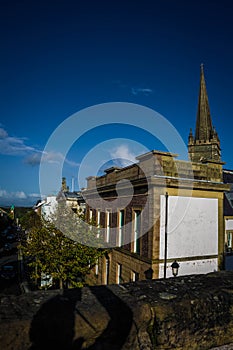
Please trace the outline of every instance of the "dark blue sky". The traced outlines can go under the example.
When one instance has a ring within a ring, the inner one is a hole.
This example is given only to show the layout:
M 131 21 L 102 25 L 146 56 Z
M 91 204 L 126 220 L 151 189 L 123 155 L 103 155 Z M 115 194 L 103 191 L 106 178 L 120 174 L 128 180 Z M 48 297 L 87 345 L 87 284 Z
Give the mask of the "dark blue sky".
M 225 168 L 233 168 L 232 151 L 233 107 L 232 103 L 233 59 L 233 5 L 231 0 L 179 1 L 167 0 L 69 1 L 20 1 L 2 0 L 0 6 L 0 42 L 1 48 L 0 63 L 0 92 L 1 96 L 0 111 L 0 160 L 1 164 L 0 181 L 0 205 L 10 204 L 18 198 L 24 203 L 31 203 L 39 192 L 39 163 L 41 154 L 51 134 L 66 118 L 86 107 L 107 102 L 131 102 L 149 107 L 160 113 L 171 122 L 186 143 L 190 127 L 195 128 L 199 81 L 200 63 L 204 63 L 206 80 L 212 119 L 220 138 L 222 149 L 222 158 L 226 163 Z M 63 173 L 70 185 L 72 177 L 77 177 L 78 166 L 87 152 L 102 141 L 115 137 L 135 140 L 149 149 L 155 149 L 164 147 L 153 138 L 141 132 L 122 127 L 115 128 L 106 126 L 90 132 L 72 146 L 64 166 Z M 122 140 L 109 154 L 117 156 L 128 155 L 132 156 L 143 150 Z M 51 188 L 50 193 L 56 192 L 56 188 Z M 90 168 L 90 172 L 97 171 Z

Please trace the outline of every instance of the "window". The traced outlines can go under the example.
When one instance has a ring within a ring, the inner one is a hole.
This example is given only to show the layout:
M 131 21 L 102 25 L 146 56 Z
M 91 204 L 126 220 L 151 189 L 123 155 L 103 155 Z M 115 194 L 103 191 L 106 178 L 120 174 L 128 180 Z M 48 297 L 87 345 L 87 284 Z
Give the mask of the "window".
M 96 260 L 95 269 L 95 275 L 97 276 L 99 272 L 99 259 Z
M 93 213 L 92 209 L 90 209 L 89 212 L 89 221 L 91 222 L 92 221 Z
M 122 264 L 117 263 L 117 282 L 116 280 L 117 284 L 118 284 L 122 283 L 123 279 L 122 281 Z
M 131 277 L 133 282 L 135 282 L 139 280 L 139 273 L 134 271 L 132 271 L 132 277 Z
M 232 236 L 233 232 L 229 231 L 227 233 L 227 244 L 228 248 L 233 248 L 232 243 Z
M 89 225 L 90 231 L 92 229 L 92 225 L 93 213 L 92 209 L 89 209 L 89 223 L 90 227 Z
M 133 223 L 134 229 L 134 244 L 133 251 L 138 254 L 140 254 L 140 240 L 141 222 L 141 216 L 140 218 L 141 211 L 139 210 L 135 210 L 134 213 Z
M 109 258 L 105 258 L 105 284 L 108 285 L 109 283 L 109 272 L 110 268 L 109 264 L 110 264 Z
M 119 247 L 123 245 L 123 233 L 125 218 L 125 212 L 124 210 L 120 210 L 119 213 L 119 219 L 118 236 L 118 242 L 117 242 Z
M 100 230 L 98 230 L 100 227 L 100 209 L 97 209 L 96 212 L 96 217 L 97 231 L 97 238 L 99 238 L 100 232 Z
M 109 242 L 110 236 L 110 217 L 111 213 L 110 210 L 107 210 L 106 213 L 106 242 Z

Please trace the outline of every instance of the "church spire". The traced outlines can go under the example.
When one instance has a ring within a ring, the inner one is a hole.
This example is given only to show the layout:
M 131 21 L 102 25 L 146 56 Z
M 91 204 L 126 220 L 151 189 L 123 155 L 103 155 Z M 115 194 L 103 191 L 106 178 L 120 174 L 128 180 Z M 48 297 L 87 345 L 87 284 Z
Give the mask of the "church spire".
M 213 135 L 214 130 L 213 129 L 211 117 L 207 92 L 204 74 L 204 67 L 202 63 L 201 66 L 200 82 L 199 95 L 198 106 L 196 124 L 195 140 L 203 141 L 207 141 L 211 139 Z
M 201 64 L 200 81 L 199 93 L 197 115 L 196 123 L 195 138 L 190 131 L 188 144 L 189 156 L 191 161 L 198 162 L 203 162 L 210 161 L 221 162 L 221 155 L 220 142 L 216 131 L 212 123 L 206 86 L 204 74 L 204 69 L 203 64 Z

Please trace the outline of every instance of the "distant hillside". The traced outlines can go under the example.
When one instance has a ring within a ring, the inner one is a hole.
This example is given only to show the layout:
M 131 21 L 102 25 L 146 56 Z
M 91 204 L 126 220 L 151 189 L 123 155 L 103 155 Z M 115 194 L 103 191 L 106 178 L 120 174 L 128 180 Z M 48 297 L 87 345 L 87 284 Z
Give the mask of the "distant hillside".
M 40 199 L 39 195 L 38 197 L 29 197 L 29 196 L 25 198 L 11 198 L 5 197 L 7 198 L 1 197 L 0 200 L 0 207 L 11 207 L 11 205 L 14 205 L 16 207 L 31 207 Z
M 19 219 L 27 213 L 27 212 L 32 210 L 32 207 L 15 207 L 14 210 L 14 214 L 15 218 L 19 218 Z M 8 213 L 10 213 L 10 209 L 11 207 L 9 206 L 5 206 L 7 207 L 0 207 L 3 209 Z

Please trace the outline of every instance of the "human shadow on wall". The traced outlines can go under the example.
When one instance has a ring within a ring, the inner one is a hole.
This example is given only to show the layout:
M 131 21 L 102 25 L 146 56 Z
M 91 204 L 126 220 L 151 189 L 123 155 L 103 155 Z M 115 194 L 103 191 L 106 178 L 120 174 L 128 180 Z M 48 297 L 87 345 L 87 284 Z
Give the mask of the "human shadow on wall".
M 75 315 L 74 313 L 77 301 L 81 299 L 81 289 L 73 289 L 68 290 L 64 290 L 63 294 L 59 294 L 45 302 L 34 316 L 30 328 L 29 334 L 32 345 L 29 350 L 42 350 L 46 349 L 63 350 L 71 350 L 74 336 Z
M 133 321 L 133 315 L 132 311 L 128 305 L 120 298 L 116 295 L 106 286 L 99 286 L 97 287 L 90 287 L 90 289 L 93 294 L 99 302 L 105 309 L 109 315 L 110 319 L 105 329 L 99 337 L 95 340 L 94 344 L 84 349 L 87 350 L 120 350 L 123 346 L 126 341 L 131 329 Z M 82 339 L 78 339 L 74 342 L 72 350 L 80 350 L 81 348 L 78 344 L 82 343 Z
M 105 286 L 98 287 L 91 287 L 90 290 L 109 315 L 110 319 L 107 326 L 100 336 L 94 340 L 94 344 L 86 348 L 82 347 L 85 339 L 79 337 L 74 340 L 75 313 L 78 313 L 82 316 L 76 308 L 76 302 L 81 299 L 81 290 L 65 290 L 63 295 L 58 295 L 46 302 L 35 315 L 32 321 L 29 335 L 32 345 L 29 350 L 43 350 L 47 349 L 62 350 L 78 350 L 82 349 L 89 350 L 121 350 L 128 336 L 132 326 L 133 318 L 133 314 L 130 308 L 117 296 Z

